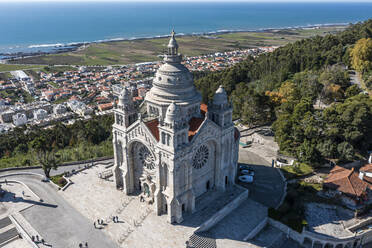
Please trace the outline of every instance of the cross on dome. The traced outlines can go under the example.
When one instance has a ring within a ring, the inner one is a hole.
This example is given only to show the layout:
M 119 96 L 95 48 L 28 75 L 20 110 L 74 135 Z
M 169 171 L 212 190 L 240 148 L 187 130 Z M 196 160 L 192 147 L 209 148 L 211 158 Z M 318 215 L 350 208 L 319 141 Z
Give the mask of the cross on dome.
M 168 44 L 168 55 L 177 55 L 178 53 L 178 46 L 177 42 L 175 38 L 175 33 L 174 28 L 171 33 L 171 37 Z

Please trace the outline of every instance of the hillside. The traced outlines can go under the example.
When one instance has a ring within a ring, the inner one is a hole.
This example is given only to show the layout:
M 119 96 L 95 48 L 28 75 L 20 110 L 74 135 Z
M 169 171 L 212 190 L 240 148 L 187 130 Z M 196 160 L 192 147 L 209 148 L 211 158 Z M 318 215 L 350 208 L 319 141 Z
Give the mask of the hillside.
M 253 125 L 271 123 L 276 133 L 276 140 L 279 144 L 281 152 L 296 156 L 302 161 L 316 164 L 328 159 L 347 161 L 363 158 L 368 150 L 372 150 L 372 101 L 370 97 L 360 93 L 361 89 L 350 83 L 349 73 L 345 68 L 350 66 L 351 57 L 350 52 L 359 39 L 372 37 L 372 20 L 353 25 L 346 30 L 334 35 L 318 36 L 298 41 L 279 48 L 275 52 L 249 59 L 233 67 L 217 73 L 212 73 L 197 80 L 196 85 L 202 93 L 204 102 L 208 102 L 219 85 L 223 85 L 229 94 L 234 106 L 234 118 L 240 118 L 244 124 Z M 326 109 L 314 109 L 314 103 L 319 102 Z M 361 72 L 366 78 L 372 68 Z

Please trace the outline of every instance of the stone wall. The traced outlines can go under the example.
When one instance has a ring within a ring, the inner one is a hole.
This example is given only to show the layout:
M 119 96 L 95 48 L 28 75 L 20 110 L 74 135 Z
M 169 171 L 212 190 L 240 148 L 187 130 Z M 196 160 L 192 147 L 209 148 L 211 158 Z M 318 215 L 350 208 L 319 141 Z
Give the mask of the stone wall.
M 266 217 L 249 233 L 244 239 L 244 241 L 247 241 L 253 238 L 267 225 L 268 221 L 268 217 Z
M 285 225 L 281 223 L 270 218 L 268 218 L 268 223 L 274 227 L 280 230 L 286 234 L 292 239 L 296 241 L 301 244 L 302 244 L 304 239 L 303 235 L 297 232 Z
M 241 204 L 242 202 L 248 198 L 248 190 L 244 188 L 244 191 L 237 197 L 231 202 L 229 203 L 216 213 L 210 218 L 201 225 L 194 233 L 206 231 L 213 227 L 215 225 L 221 220 L 225 217 Z

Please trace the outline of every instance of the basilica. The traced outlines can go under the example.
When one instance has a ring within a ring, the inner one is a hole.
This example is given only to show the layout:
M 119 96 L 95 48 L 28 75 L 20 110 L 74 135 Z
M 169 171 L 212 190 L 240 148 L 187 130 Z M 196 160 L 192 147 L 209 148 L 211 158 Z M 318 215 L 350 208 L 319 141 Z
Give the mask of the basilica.
M 178 46 L 174 32 L 172 32 L 163 63 L 154 76 L 152 89 L 146 94 L 144 101 L 139 107 L 134 105 L 132 97 L 126 88 L 122 91 L 114 111 L 115 115 L 115 122 L 113 126 L 113 142 L 115 158 L 114 176 L 117 188 L 122 189 L 125 194 L 140 194 L 142 200 L 151 204 L 158 215 L 166 214 L 170 223 L 181 223 L 186 213 L 193 213 L 196 208 L 196 198 L 201 197 L 208 191 L 224 191 L 235 183 L 237 167 L 239 143 L 239 133 L 234 127 L 232 120 L 232 106 L 222 85 L 218 88 L 212 100 L 208 105 L 201 103 L 201 95 L 195 88 L 192 74 L 182 63 L 182 57 L 178 52 Z

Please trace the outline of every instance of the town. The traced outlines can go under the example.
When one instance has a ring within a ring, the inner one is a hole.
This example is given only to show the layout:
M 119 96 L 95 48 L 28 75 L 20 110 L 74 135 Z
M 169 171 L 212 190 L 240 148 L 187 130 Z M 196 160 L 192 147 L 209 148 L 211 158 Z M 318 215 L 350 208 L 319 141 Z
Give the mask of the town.
M 68 67 L 66 71 L 51 72 L 39 71 L 12 71 L 9 79 L 0 81 L 0 133 L 4 133 L 17 127 L 26 125 L 30 126 L 37 125 L 41 127 L 45 127 L 59 121 L 68 124 L 72 124 L 76 118 L 86 119 L 93 115 L 103 115 L 111 113 L 117 97 L 124 87 L 128 88 L 134 100 L 138 106 L 143 100 L 147 92 L 152 86 L 153 73 L 160 67 L 161 61 L 118 66 L 84 66 Z M 278 47 L 272 46 L 241 50 L 222 52 L 200 56 L 184 58 L 184 65 L 191 71 L 201 72 L 206 71 L 218 71 L 240 62 L 248 56 L 256 56 L 263 53 L 273 51 Z M 1 94 L 5 91 L 9 94 Z

